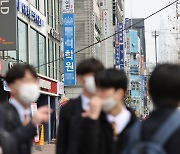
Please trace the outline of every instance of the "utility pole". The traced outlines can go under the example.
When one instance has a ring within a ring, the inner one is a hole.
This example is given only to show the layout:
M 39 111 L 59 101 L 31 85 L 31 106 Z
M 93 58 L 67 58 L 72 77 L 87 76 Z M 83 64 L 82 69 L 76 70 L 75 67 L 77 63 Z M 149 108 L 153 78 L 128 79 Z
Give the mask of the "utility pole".
M 156 63 L 156 67 L 158 63 L 158 59 L 157 48 L 157 37 L 159 36 L 159 32 L 155 30 L 152 34 L 152 35 L 155 39 L 155 51 Z

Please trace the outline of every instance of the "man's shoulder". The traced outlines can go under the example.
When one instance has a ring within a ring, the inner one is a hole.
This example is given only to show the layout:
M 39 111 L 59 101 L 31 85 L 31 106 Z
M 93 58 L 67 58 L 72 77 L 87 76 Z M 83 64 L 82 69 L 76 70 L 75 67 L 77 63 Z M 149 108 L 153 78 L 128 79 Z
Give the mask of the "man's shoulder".
M 80 102 L 81 104 L 81 100 L 80 95 L 79 97 L 71 99 L 64 105 L 63 104 L 62 108 L 67 109 L 73 106 L 75 106 L 79 104 Z

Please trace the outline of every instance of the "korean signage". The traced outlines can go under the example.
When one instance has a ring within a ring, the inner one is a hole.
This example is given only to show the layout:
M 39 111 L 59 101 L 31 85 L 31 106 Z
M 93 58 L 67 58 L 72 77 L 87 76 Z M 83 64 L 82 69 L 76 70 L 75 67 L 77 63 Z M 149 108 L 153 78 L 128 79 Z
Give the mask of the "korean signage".
M 127 18 L 125 18 L 125 25 L 126 33 L 129 33 L 129 19 Z
M 38 12 L 40 11 L 35 11 L 37 10 L 32 7 L 29 7 L 27 3 L 27 1 L 19 0 L 18 0 L 17 5 L 17 10 L 34 22 L 39 26 L 45 26 L 45 22 L 41 16 L 43 16 Z
M 118 66 L 120 65 L 120 53 L 119 46 L 116 46 L 115 49 L 115 65 Z
M 123 70 L 124 70 L 124 51 L 122 50 L 120 50 L 120 69 Z
M 74 0 L 62 0 L 62 3 L 63 13 L 74 13 Z
M 63 14 L 63 36 L 64 42 L 63 40 L 64 46 L 64 85 L 67 86 L 72 86 L 76 84 L 76 81 L 75 58 L 74 52 L 75 48 L 74 29 L 74 14 Z
M 16 1 L 14 0 L 0 0 L 0 50 L 16 50 L 16 45 L 17 35 L 16 28 L 17 30 L 16 22 L 17 18 L 16 13 Z
M 108 10 L 103 10 L 102 13 L 103 29 L 103 30 L 105 37 L 109 35 L 109 17 Z
M 119 23 L 118 26 L 118 34 L 119 38 L 118 36 L 119 40 L 119 44 L 120 56 L 120 69 L 123 70 L 124 70 L 124 46 L 123 42 L 124 44 L 123 31 L 123 23 Z
M 123 43 L 124 39 L 123 38 L 123 23 L 119 23 L 118 28 L 119 39 L 119 43 Z

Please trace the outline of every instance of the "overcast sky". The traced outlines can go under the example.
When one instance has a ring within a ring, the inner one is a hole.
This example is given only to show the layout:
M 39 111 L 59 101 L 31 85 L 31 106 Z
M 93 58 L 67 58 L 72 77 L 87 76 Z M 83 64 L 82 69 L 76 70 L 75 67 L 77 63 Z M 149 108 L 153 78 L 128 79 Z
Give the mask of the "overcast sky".
M 173 2 L 175 0 L 125 0 L 125 17 L 130 18 L 144 18 L 146 17 L 167 5 L 168 5 L 169 2 Z M 175 5 L 174 5 L 165 10 L 160 13 L 159 13 L 145 21 L 146 36 L 146 40 L 147 56 L 148 57 L 147 60 L 151 62 L 154 62 L 155 60 L 154 43 L 154 39 L 152 36 L 151 30 L 152 31 L 154 31 L 156 29 L 160 29 L 160 21 L 162 21 L 163 20 L 165 24 L 168 24 L 168 21 L 167 16 L 170 15 L 175 15 L 173 11 L 174 9 L 175 11 Z

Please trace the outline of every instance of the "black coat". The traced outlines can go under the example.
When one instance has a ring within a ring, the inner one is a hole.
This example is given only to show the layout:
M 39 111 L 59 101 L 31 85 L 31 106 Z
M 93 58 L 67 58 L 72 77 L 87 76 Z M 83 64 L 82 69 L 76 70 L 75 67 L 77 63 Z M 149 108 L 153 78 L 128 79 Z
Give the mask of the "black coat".
M 22 126 L 19 115 L 17 111 L 14 106 L 9 103 L 5 103 L 0 106 L 0 128 L 1 132 L 0 137 L 2 140 L 0 140 L 1 147 L 2 146 L 4 146 L 6 152 L 7 150 L 8 152 L 4 154 L 30 154 L 31 152 L 32 141 L 34 137 L 36 134 L 36 128 L 31 122 L 26 126 Z M 6 142 L 7 144 L 8 142 L 8 150 L 7 147 Z M 5 136 L 3 135 L 6 134 Z
M 78 97 L 78 98 L 70 100 L 66 105 L 62 106 L 62 107 L 60 111 L 60 117 L 58 133 L 57 140 L 57 144 L 56 153 L 59 154 L 80 154 L 79 152 L 80 142 L 81 132 L 80 128 L 82 123 L 83 118 L 81 116 L 82 111 L 83 113 L 81 97 Z
M 143 121 L 142 132 L 142 139 L 146 141 L 149 140 L 160 127 L 168 118 L 174 111 L 176 109 L 157 109 L 159 110 L 154 111 L 150 116 L 144 123 Z M 168 142 L 164 146 L 167 153 L 168 154 L 180 154 L 180 126 L 179 128 L 171 137 Z M 171 127 L 172 126 L 169 126 L 169 130 Z
M 83 132 L 81 139 L 82 145 L 80 149 L 81 153 L 84 154 L 120 154 L 124 149 L 128 141 L 128 134 L 129 130 L 132 126 L 137 120 L 135 115 L 132 110 L 129 109 L 131 113 L 131 117 L 130 121 L 122 132 L 115 138 L 113 136 L 113 132 L 111 124 L 109 124 L 106 118 L 105 114 L 102 113 L 99 119 L 100 120 L 95 121 L 93 120 L 87 119 L 83 121 L 82 129 L 81 129 Z

